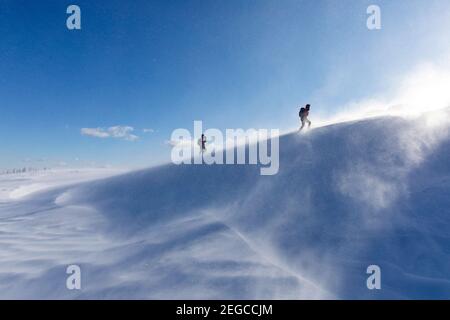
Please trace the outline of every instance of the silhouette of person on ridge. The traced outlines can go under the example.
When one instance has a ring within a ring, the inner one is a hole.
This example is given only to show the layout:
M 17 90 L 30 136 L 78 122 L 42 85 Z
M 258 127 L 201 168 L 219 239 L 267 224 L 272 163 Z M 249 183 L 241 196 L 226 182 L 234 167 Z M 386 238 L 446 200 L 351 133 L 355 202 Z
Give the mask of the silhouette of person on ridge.
M 205 151 L 206 153 L 206 141 L 207 143 L 206 137 L 203 133 L 198 141 L 198 145 L 200 146 L 200 153 L 202 153 L 202 155 Z
M 307 106 L 301 108 L 299 114 L 300 119 L 302 124 L 299 130 L 300 132 L 304 128 L 307 123 L 309 129 L 311 125 L 311 121 L 308 119 L 310 108 L 310 104 L 305 105 Z

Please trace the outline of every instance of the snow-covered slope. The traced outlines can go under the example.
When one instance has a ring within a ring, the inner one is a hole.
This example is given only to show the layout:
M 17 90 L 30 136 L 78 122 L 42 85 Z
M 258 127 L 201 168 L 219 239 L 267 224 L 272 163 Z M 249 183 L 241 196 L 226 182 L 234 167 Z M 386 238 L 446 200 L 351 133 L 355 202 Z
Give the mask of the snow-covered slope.
M 280 137 L 280 172 L 274 176 L 261 176 L 257 166 L 229 165 L 168 165 L 68 187 L 57 188 L 0 204 L 0 298 L 45 298 L 280 298 L 450 298 L 450 170 L 449 109 L 415 119 L 383 117 L 317 128 L 306 134 L 291 134 Z M 66 267 L 70 264 L 80 265 L 82 272 L 82 290 L 66 290 Z M 366 288 L 366 268 L 372 264 L 380 265 L 382 274 L 382 289 L 371 291 Z
M 18 199 L 35 192 L 63 185 L 72 184 L 85 181 L 98 179 L 104 177 L 115 175 L 125 171 L 124 169 L 108 168 L 60 168 L 56 169 L 37 170 L 15 173 L 0 174 L 0 203 L 13 199 Z

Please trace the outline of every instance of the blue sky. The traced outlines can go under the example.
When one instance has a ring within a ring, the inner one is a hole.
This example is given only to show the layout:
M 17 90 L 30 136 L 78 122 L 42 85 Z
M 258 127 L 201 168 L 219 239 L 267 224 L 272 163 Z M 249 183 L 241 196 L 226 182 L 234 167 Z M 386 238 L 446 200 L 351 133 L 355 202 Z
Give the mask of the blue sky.
M 0 148 L 0 168 L 53 165 L 62 161 L 71 166 L 86 165 L 92 163 L 144 167 L 169 160 L 170 148 L 164 143 L 176 128 L 192 128 L 194 120 L 203 120 L 206 127 L 224 128 L 291 128 L 297 125 L 298 106 L 310 102 L 316 115 L 333 115 L 344 104 L 390 90 L 396 77 L 409 71 L 420 62 L 437 60 L 448 48 L 448 35 L 450 4 L 445 0 L 335 1 L 261 0 L 133 1 L 76 1 L 44 0 L 40 1 L 2 0 L 0 4 Z M 137 139 L 99 138 L 80 134 L 82 128 L 107 128 L 119 125 L 133 127 Z M 366 9 L 371 4 L 380 5 L 382 15 L 382 30 L 370 32 L 366 27 Z M 66 9 L 71 3 L 81 7 L 82 30 L 71 31 L 66 28 Z M 155 132 L 142 132 L 146 128 L 152 128 Z

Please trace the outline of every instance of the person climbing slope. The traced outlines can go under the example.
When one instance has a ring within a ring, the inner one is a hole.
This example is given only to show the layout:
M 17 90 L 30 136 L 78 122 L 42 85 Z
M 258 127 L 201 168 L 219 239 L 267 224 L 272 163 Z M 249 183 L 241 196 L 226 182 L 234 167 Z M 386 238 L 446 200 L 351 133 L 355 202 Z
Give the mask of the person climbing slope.
M 308 125 L 308 129 L 311 125 L 311 121 L 308 119 L 310 108 L 310 104 L 305 105 L 307 106 L 301 108 L 299 114 L 300 119 L 302 124 L 299 130 L 300 132 L 304 128 L 307 123 Z
M 206 136 L 203 134 L 202 134 L 200 139 L 198 140 L 198 144 L 200 148 L 200 152 L 203 154 L 206 150 L 206 141 L 207 143 Z

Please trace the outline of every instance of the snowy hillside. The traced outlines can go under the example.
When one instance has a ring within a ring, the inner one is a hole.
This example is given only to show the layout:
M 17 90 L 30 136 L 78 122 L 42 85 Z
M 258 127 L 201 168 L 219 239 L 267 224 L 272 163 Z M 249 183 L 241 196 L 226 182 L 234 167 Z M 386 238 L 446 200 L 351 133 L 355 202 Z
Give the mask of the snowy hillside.
M 274 176 L 261 176 L 257 166 L 233 165 L 168 165 L 69 186 L 62 186 L 16 197 L 2 197 L 0 205 L 0 298 L 156 298 L 181 299 L 362 298 L 450 298 L 450 168 L 449 109 L 415 119 L 381 117 L 317 128 L 305 134 L 293 133 L 280 137 L 280 172 Z M 82 271 L 82 290 L 66 290 L 66 266 L 78 264 Z M 366 288 L 366 268 L 372 264 L 380 265 L 382 273 L 382 289 L 371 291 Z

